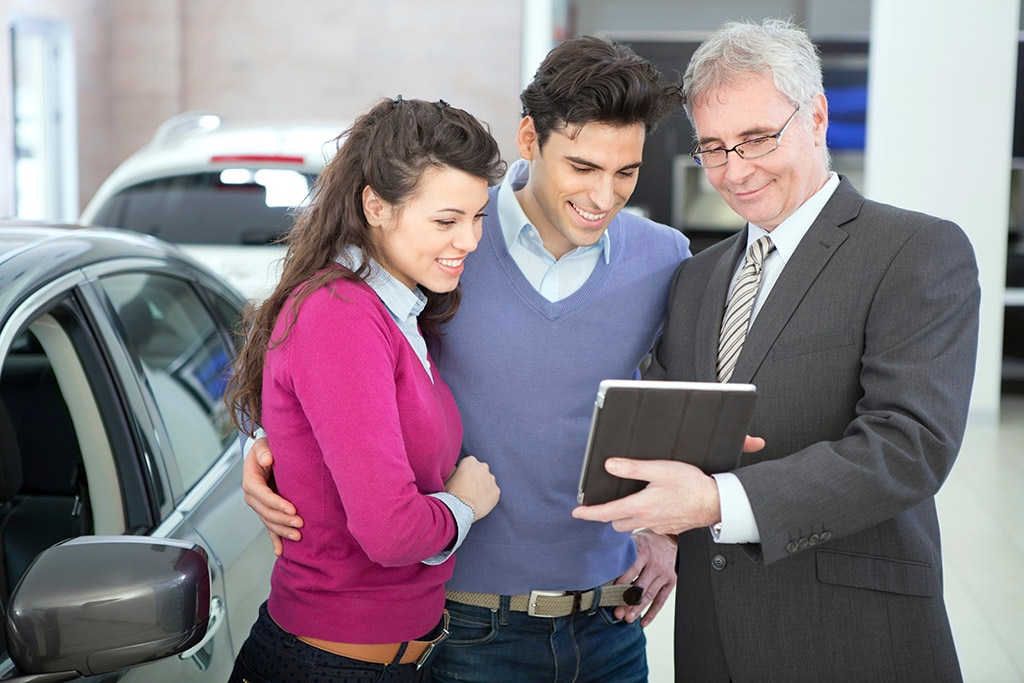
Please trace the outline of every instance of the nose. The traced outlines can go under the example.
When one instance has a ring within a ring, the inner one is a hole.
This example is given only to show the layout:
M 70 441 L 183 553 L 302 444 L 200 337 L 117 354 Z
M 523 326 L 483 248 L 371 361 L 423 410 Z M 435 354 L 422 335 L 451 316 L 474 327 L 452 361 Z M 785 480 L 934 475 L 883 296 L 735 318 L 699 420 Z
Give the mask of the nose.
M 726 180 L 732 183 L 739 183 L 746 179 L 751 174 L 753 167 L 752 163 L 744 159 L 737 153 L 733 153 L 728 158 L 727 164 L 721 168 Z
M 482 221 L 476 220 L 469 220 L 460 223 L 456 228 L 452 237 L 452 246 L 457 249 L 468 253 L 474 251 L 477 247 L 482 235 Z
M 601 212 L 610 211 L 615 205 L 616 190 L 614 177 L 601 175 L 595 179 L 594 183 L 588 194 L 590 199 L 594 204 L 594 208 Z

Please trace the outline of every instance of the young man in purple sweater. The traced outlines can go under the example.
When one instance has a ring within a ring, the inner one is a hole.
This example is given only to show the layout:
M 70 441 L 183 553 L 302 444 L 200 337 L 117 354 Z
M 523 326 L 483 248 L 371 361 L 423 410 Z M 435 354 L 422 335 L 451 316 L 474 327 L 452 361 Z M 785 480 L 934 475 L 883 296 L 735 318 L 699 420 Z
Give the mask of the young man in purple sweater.
M 635 189 L 645 137 L 681 103 L 678 87 L 664 82 L 655 67 L 623 46 L 584 36 L 552 49 L 521 97 L 524 108 L 516 142 L 521 157 L 500 187 L 492 188 L 480 246 L 466 261 L 462 307 L 432 352 L 464 418 L 463 452 L 485 457 L 502 489 L 502 501 L 460 549 L 447 594 L 452 636 L 432 663 L 434 681 L 645 681 L 648 673 L 642 624 L 650 623 L 675 585 L 675 542 L 647 531 L 623 535 L 607 525 L 583 524 L 571 517 L 596 389 L 601 378 L 632 378 L 660 331 L 673 272 L 689 254 L 688 241 L 680 232 L 621 211 Z M 264 441 L 258 440 L 247 463 L 246 497 L 274 533 L 298 540 L 301 521 L 294 508 L 266 487 L 271 459 Z M 644 589 L 639 604 L 630 604 L 624 592 L 631 584 Z

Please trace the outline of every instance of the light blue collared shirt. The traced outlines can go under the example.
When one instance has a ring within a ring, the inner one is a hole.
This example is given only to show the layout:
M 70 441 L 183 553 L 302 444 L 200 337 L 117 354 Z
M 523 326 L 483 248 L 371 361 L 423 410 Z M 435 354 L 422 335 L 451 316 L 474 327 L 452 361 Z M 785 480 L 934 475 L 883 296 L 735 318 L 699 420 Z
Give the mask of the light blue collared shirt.
M 424 309 L 427 302 L 426 297 L 418 287 L 411 290 L 380 265 L 371 259 L 369 265 L 370 269 L 365 281 L 378 296 L 409 343 L 432 381 L 431 371 L 426 344 L 418 325 L 418 316 Z M 353 271 L 360 267 L 364 261 L 361 250 L 351 245 L 335 261 Z
M 751 315 L 752 323 L 797 247 L 839 185 L 838 175 L 833 172 L 822 187 L 770 233 L 753 224 L 748 224 L 747 250 L 760 237 L 770 234 L 774 248 L 764 261 L 760 286 Z M 711 530 L 716 543 L 760 543 L 760 536 L 748 497 L 738 477 L 731 473 L 713 474 L 719 489 L 722 522 Z M 740 257 L 736 265 L 730 293 L 742 268 L 744 257 Z
M 602 255 L 607 265 L 610 258 L 610 242 L 607 232 L 603 233 L 598 242 L 588 247 L 578 247 L 557 259 L 546 249 L 536 228 L 530 222 L 514 193 L 526 185 L 529 175 L 529 162 L 520 159 L 511 166 L 498 192 L 498 217 L 509 253 L 532 286 L 548 300 L 553 302 L 566 298 L 578 290 L 588 280 Z

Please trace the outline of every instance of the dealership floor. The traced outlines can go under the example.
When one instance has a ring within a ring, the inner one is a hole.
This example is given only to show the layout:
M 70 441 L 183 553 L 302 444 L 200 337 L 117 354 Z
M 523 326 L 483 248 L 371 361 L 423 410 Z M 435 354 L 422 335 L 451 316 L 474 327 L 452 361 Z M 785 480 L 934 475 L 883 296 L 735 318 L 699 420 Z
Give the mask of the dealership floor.
M 999 425 L 971 422 L 957 464 L 937 497 L 943 543 L 945 594 L 965 681 L 969 683 L 1024 683 L 1024 602 L 1024 395 L 1004 396 Z M 671 602 L 647 630 L 651 683 L 672 683 L 672 609 Z

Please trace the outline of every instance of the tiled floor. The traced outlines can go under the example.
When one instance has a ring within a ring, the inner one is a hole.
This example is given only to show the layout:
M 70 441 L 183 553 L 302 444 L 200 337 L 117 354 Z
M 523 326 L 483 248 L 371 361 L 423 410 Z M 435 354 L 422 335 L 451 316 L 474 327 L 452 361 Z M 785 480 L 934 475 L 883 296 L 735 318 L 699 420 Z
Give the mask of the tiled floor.
M 1024 395 L 1003 398 L 1000 425 L 974 421 L 970 424 L 958 462 L 937 498 L 943 539 L 945 578 L 945 595 L 966 683 L 1024 683 Z M 672 683 L 672 610 L 670 604 L 647 630 L 651 683 Z

